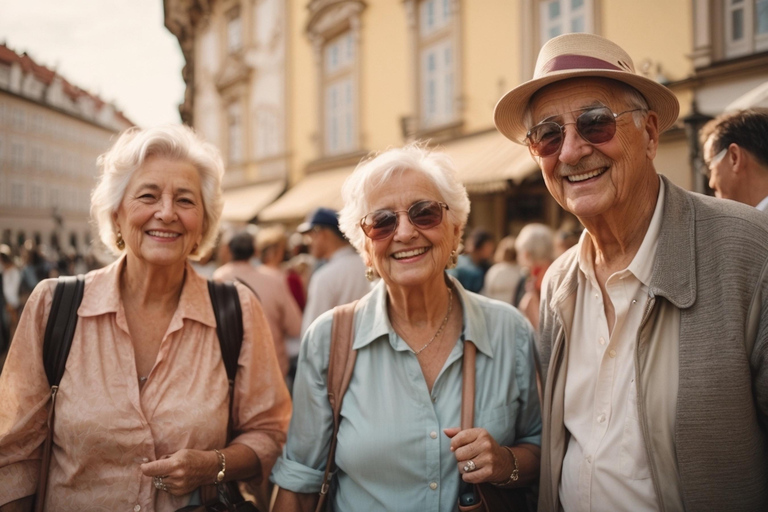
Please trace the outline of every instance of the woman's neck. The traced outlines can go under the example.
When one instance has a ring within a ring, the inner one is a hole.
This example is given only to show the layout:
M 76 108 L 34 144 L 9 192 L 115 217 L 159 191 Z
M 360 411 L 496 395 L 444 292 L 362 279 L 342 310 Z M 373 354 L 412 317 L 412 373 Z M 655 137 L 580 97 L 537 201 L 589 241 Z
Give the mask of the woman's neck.
M 395 286 L 387 286 L 389 316 L 397 323 L 411 325 L 436 325 L 442 322 L 446 314 L 449 299 L 448 286 L 443 275 L 425 285 L 409 287 Z
M 121 274 L 120 283 L 124 302 L 130 301 L 135 304 L 149 305 L 154 304 L 162 304 L 175 310 L 185 279 L 186 265 L 164 266 L 151 265 L 132 257 L 128 254 Z

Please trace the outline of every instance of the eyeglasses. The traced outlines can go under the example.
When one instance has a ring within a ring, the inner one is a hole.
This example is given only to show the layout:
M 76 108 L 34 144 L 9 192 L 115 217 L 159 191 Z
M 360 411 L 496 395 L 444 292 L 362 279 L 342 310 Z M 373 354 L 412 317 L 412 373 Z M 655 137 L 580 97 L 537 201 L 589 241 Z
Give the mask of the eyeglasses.
M 616 132 L 616 119 L 627 113 L 647 110 L 642 108 L 638 108 L 617 113 L 612 112 L 608 107 L 602 106 L 584 110 L 577 118 L 575 122 L 560 124 L 554 121 L 544 121 L 534 126 L 527 132 L 526 141 L 532 154 L 536 156 L 545 157 L 553 155 L 561 149 L 564 139 L 564 127 L 570 124 L 575 124 L 578 134 L 586 141 L 594 145 L 602 144 L 611 140 Z
M 422 200 L 413 204 L 406 210 L 394 211 L 390 209 L 383 209 L 372 212 L 363 217 L 359 223 L 366 236 L 372 240 L 382 240 L 392 235 L 396 230 L 399 223 L 399 213 L 406 213 L 411 224 L 418 229 L 427 229 L 434 228 L 442 222 L 443 216 L 443 209 L 449 210 L 448 204 L 431 200 Z
M 702 169 L 704 175 L 708 178 L 710 177 L 711 171 L 712 168 L 720 163 L 726 155 L 728 151 L 728 146 L 719 152 L 709 161 L 704 160 L 704 165 Z

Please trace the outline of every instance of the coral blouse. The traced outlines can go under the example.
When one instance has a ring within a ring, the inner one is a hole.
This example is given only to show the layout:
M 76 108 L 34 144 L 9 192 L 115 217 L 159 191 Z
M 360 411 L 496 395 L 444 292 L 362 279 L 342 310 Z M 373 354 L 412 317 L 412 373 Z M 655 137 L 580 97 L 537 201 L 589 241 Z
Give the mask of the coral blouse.
M 228 383 L 215 327 L 216 323 L 205 279 L 187 265 L 185 281 L 177 309 L 162 340 L 157 359 L 142 390 L 139 386 L 132 344 L 119 291 L 119 276 L 125 262 L 124 257 L 108 267 L 86 274 L 83 300 L 78 310 L 78 324 L 57 398 L 55 431 L 46 502 L 46 510 L 172 511 L 188 504 L 190 496 L 177 497 L 155 489 L 151 478 L 143 475 L 139 464 L 170 455 L 183 448 L 208 450 L 226 445 L 229 399 Z M 0 378 L 0 505 L 36 493 L 43 442 L 47 433 L 46 421 L 50 390 L 42 363 L 42 345 L 56 280 L 46 280 L 37 286 L 26 305 Z M 244 335 L 235 384 L 233 410 L 234 443 L 246 444 L 260 457 L 263 474 L 268 475 L 284 443 L 292 406 L 274 352 L 269 328 L 260 306 L 248 289 L 236 283 L 243 313 Z

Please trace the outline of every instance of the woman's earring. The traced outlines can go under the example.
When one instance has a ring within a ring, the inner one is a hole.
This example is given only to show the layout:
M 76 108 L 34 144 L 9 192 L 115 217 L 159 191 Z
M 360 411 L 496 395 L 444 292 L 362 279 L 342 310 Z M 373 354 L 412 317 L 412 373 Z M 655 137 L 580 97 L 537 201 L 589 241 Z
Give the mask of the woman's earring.
M 116 245 L 119 250 L 123 250 L 125 247 L 125 243 L 122 237 L 122 233 L 118 231 L 116 235 Z
M 365 276 L 367 280 L 372 282 L 375 278 L 375 273 L 373 268 L 371 267 L 367 267 L 365 272 Z
M 453 250 L 450 254 L 446 267 L 447 269 L 451 269 L 456 267 L 458 260 L 458 255 L 456 250 Z

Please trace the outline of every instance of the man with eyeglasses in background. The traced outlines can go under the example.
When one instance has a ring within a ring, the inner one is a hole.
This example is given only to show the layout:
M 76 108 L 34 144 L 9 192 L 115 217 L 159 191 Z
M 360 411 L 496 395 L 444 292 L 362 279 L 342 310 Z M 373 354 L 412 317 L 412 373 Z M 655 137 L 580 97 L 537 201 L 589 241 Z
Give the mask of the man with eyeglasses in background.
M 567 34 L 551 40 L 541 48 L 533 79 L 511 90 L 497 104 L 494 116 L 497 129 L 509 139 L 526 145 L 542 170 L 546 186 L 557 202 L 587 228 L 579 243 L 551 264 L 541 290 L 539 347 L 544 386 L 542 407 L 543 425 L 539 511 L 768 510 L 768 314 L 768 217 L 749 207 L 684 191 L 656 172 L 654 164 L 660 133 L 677 121 L 678 99 L 664 86 L 635 73 L 631 57 L 615 43 L 592 34 Z
M 768 109 L 751 109 L 725 113 L 710 121 L 700 130 L 700 139 L 703 146 L 705 166 L 710 187 L 718 198 L 735 200 L 754 207 L 763 212 L 768 211 Z

